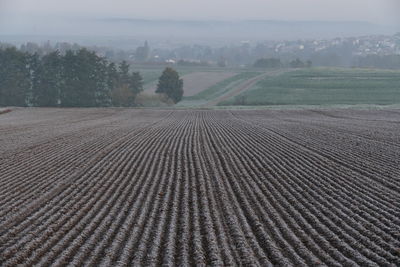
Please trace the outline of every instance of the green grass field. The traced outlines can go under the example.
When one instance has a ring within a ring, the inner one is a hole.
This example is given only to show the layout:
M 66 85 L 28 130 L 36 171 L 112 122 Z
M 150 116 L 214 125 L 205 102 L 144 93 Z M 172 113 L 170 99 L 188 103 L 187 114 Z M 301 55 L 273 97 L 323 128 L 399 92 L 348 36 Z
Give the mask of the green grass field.
M 271 105 L 358 105 L 362 104 L 383 105 L 397 104 L 400 103 L 400 71 L 373 70 L 359 69 L 314 68 L 291 71 L 275 77 L 269 77 L 259 82 L 251 89 L 237 96 L 220 103 L 221 106 L 228 106 L 243 105 L 248 106 Z

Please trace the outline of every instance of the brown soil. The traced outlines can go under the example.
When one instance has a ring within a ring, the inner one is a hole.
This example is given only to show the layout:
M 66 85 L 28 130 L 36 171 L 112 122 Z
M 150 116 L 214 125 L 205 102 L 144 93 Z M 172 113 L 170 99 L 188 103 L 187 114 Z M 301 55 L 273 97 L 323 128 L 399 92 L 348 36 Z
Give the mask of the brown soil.
M 94 109 L 34 109 L 17 109 L 0 120 L 0 266 L 196 266 L 317 266 L 400 266 L 400 229 L 400 112 L 395 110 L 372 111 L 348 110 L 239 111 Z

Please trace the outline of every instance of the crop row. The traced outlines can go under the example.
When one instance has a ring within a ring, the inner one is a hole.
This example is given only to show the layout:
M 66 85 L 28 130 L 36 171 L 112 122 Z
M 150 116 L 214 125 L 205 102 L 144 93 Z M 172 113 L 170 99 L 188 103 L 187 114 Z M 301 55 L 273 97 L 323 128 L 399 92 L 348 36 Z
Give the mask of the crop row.
M 21 121 L 12 125 L 21 143 L 6 144 L 6 139 L 0 140 L 0 147 L 7 148 L 8 157 L 0 163 L 0 266 L 66 265 L 87 266 L 158 266 L 162 265 L 201 266 L 243 265 L 248 266 L 400 266 L 400 190 L 398 171 L 390 155 L 397 155 L 399 145 L 391 135 L 374 140 L 374 134 L 364 133 L 356 113 L 306 114 L 284 111 L 187 111 L 119 110 L 99 116 L 91 110 L 83 111 L 85 120 L 79 122 L 74 111 L 66 115 L 59 110 L 47 110 L 37 127 L 48 127 L 57 119 L 58 129 L 53 132 L 46 132 L 23 120 L 24 112 L 5 114 Z M 374 120 L 375 124 L 391 129 L 393 122 Z M 352 125 L 348 120 L 354 120 L 354 128 L 344 128 L 340 121 Z M 75 125 L 72 130 L 58 120 L 65 116 L 65 123 Z M 381 158 L 372 154 L 379 148 L 383 150 Z M 0 117 L 0 131 L 5 128 Z M 357 149 L 352 148 L 357 141 Z

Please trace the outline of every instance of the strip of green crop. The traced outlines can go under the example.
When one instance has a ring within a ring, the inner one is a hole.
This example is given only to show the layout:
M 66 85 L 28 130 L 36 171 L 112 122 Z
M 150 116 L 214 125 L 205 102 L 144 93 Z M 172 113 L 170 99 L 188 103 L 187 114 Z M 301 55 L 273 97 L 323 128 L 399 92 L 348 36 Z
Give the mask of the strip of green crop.
M 400 71 L 394 71 L 373 70 L 353 69 L 323 69 L 318 68 L 314 69 L 297 70 L 274 77 L 268 77 L 255 85 L 253 89 L 247 91 L 236 97 L 226 100 L 219 104 L 224 106 L 231 105 L 322 105 L 329 104 L 373 104 L 384 105 L 400 103 Z

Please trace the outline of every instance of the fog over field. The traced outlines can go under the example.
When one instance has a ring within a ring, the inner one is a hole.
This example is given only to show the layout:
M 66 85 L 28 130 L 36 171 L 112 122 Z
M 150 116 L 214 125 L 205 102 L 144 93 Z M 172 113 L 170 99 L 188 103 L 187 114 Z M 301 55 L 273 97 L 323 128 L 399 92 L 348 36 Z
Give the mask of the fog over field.
M 317 39 L 375 34 L 393 34 L 400 30 L 400 22 L 397 14 L 400 9 L 399 1 L 393 0 L 356 0 L 346 1 L 342 0 L 332 1 L 305 0 L 263 1 L 258 0 L 238 1 L 219 0 L 191 1 L 176 0 L 170 1 L 153 0 L 149 1 L 83 1 L 59 1 L 41 0 L 37 1 L 17 0 L 1 0 L 0 5 L 0 36 L 3 41 L 21 42 L 34 40 L 75 41 L 93 44 L 101 42 L 105 44 L 111 37 L 123 40 L 129 38 L 156 40 L 178 40 L 184 43 L 213 43 L 234 42 L 240 40 L 298 39 L 311 38 Z

